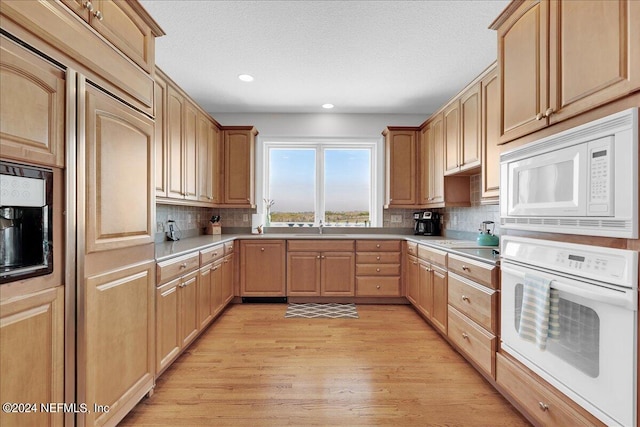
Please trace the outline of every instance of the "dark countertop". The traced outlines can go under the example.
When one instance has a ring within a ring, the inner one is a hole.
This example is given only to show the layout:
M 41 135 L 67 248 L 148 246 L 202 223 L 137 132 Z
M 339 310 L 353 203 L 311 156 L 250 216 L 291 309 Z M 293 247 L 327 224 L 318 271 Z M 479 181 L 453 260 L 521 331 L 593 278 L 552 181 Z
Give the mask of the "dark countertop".
M 318 234 L 308 233 L 282 233 L 250 234 L 241 234 L 203 235 L 186 238 L 175 242 L 167 241 L 155 244 L 155 257 L 158 262 L 227 242 L 237 240 L 255 239 L 259 240 L 280 239 L 284 240 L 301 239 L 338 239 L 342 240 L 347 239 L 372 239 L 405 240 L 414 242 L 452 253 L 468 257 L 483 262 L 495 265 L 499 264 L 499 256 L 491 252 L 498 247 L 466 248 L 456 248 L 446 247 L 438 244 L 439 241 L 449 241 L 456 240 L 442 236 L 426 236 L 402 234 L 364 233 L 343 234 L 333 233 Z

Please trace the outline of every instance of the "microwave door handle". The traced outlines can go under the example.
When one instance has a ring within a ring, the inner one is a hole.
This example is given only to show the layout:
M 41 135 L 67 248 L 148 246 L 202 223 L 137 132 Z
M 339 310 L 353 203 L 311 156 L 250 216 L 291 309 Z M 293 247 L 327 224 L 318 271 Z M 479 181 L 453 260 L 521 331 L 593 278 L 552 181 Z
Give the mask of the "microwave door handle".
M 551 288 L 564 292 L 600 302 L 606 303 L 612 305 L 621 306 L 635 311 L 637 309 L 636 304 L 636 292 L 631 292 L 631 298 L 627 298 L 627 292 L 623 291 L 618 291 L 593 285 L 591 288 L 596 289 L 595 291 L 571 285 L 564 282 L 559 282 L 556 280 L 551 280 Z M 503 264 L 500 271 L 515 275 L 523 280 L 525 276 L 523 272 L 508 267 Z M 541 277 L 548 277 L 547 275 L 541 274 Z

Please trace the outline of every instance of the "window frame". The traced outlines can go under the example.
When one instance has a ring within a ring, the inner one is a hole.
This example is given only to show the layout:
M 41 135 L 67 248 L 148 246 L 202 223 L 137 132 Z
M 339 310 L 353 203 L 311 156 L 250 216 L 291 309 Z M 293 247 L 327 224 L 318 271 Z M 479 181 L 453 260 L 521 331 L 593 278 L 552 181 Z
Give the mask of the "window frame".
M 317 217 L 324 217 L 325 213 L 324 198 L 324 171 L 325 149 L 368 149 L 370 154 L 370 227 L 382 227 L 382 209 L 383 191 L 381 183 L 385 181 L 381 175 L 383 170 L 383 140 L 373 138 L 289 138 L 259 137 L 257 154 L 261 157 L 255 164 L 261 169 L 256 171 L 257 182 L 256 189 L 259 194 L 256 194 L 258 200 L 257 213 L 264 214 L 265 208 L 263 200 L 267 198 L 269 182 L 269 150 L 273 148 L 288 149 L 316 149 L 316 179 L 315 212 Z M 314 226 L 319 226 L 317 218 L 314 222 Z

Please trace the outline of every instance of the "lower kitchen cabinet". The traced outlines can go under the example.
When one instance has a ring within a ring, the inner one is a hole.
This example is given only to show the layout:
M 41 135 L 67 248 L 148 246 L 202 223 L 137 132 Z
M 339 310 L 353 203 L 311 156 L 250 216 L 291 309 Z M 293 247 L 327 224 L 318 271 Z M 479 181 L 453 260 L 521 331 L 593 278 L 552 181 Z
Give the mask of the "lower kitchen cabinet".
M 287 296 L 355 296 L 355 263 L 354 240 L 292 240 L 288 242 L 287 267 Z
M 401 241 L 397 240 L 358 240 L 356 243 L 356 296 L 377 297 L 397 297 L 402 295 L 401 282 Z
M 241 297 L 284 297 L 286 294 L 286 270 L 285 266 L 286 258 L 286 246 L 284 240 L 262 240 L 258 241 L 248 240 L 243 240 L 240 244 L 240 275 Z
M 406 296 L 410 303 L 414 305 L 414 306 L 418 305 L 419 297 L 419 269 L 418 260 L 416 256 L 409 255 L 406 259 L 405 264 L 405 276 L 404 278 L 405 282 Z
M 4 351 L 0 352 L 0 369 L 2 376 L 0 383 L 0 399 L 2 403 L 8 402 L 38 404 L 37 411 L 30 413 L 20 413 L 0 412 L 0 426 L 63 426 L 63 412 L 44 412 L 40 410 L 39 403 L 64 402 L 64 287 L 60 286 L 24 296 L 8 299 L 0 303 L 0 348 Z
M 223 308 L 233 300 L 234 296 L 234 280 L 235 262 L 235 258 L 234 253 L 230 253 L 224 257 L 222 264 L 222 273 L 221 296 Z
M 447 311 L 447 273 L 446 269 L 447 259 L 447 253 L 440 250 L 429 248 L 423 245 L 419 245 L 416 272 L 417 277 L 413 285 L 413 301 L 410 300 L 416 308 L 437 330 L 446 335 L 447 331 L 448 318 Z

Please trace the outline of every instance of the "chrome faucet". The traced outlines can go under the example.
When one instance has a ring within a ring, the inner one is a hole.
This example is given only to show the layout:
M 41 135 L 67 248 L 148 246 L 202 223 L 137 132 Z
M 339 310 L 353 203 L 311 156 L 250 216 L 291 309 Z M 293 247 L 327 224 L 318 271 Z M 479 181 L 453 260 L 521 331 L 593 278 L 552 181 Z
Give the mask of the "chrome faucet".
M 323 221 L 321 220 L 319 220 L 319 227 L 318 225 L 319 230 L 319 234 L 322 235 L 323 233 Z

